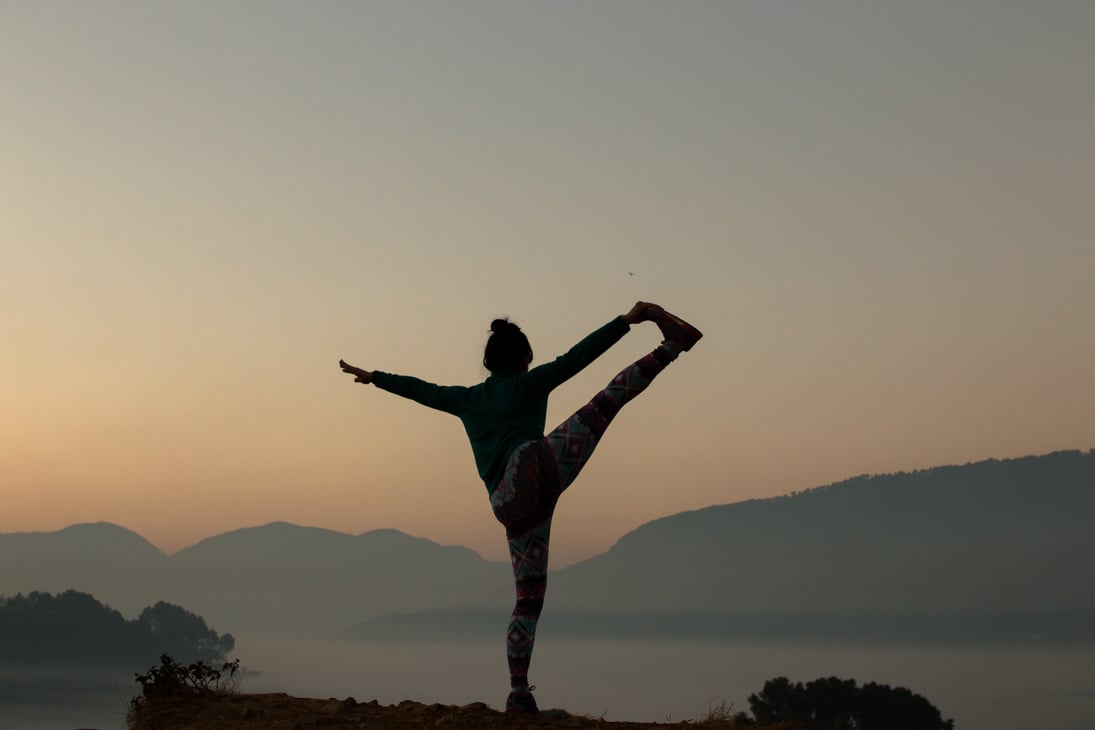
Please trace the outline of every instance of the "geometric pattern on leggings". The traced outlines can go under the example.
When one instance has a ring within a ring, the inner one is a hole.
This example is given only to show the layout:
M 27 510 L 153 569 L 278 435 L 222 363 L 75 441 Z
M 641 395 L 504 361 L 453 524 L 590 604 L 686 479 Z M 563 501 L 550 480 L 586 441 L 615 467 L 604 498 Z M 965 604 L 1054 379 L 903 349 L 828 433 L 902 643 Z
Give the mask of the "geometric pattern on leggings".
M 588 461 L 608 426 L 623 406 L 642 392 L 665 366 L 675 358 L 675 354 L 662 346 L 617 374 L 604 390 L 594 396 L 592 400 L 544 437 L 555 456 L 561 478 L 560 493 L 574 482 L 581 470 Z
M 508 540 L 515 580 L 516 602 L 507 631 L 506 642 L 507 661 L 510 674 L 511 687 L 523 687 L 528 685 L 527 673 L 545 593 L 548 567 L 548 551 L 551 522 L 550 516 L 521 536 Z
M 509 541 L 510 555 L 515 582 L 520 582 L 545 575 L 547 571 L 549 533 L 545 530 L 533 530 L 520 537 Z
M 507 632 L 506 647 L 512 687 L 524 687 L 546 590 L 551 520 L 558 497 L 575 479 L 588 461 L 608 426 L 622 407 L 645 389 L 657 374 L 676 358 L 677 353 L 664 344 L 625 369 L 588 403 L 539 441 L 529 442 L 516 449 L 506 464 L 502 478 L 491 494 L 491 504 L 495 515 L 506 528 L 515 583 L 516 601 Z

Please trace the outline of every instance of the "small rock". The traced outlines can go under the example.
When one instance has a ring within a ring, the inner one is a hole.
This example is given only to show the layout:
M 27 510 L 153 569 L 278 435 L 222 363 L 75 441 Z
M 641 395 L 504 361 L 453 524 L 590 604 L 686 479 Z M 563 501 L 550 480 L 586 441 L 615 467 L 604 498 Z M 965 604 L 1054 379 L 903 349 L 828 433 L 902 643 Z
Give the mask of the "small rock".
M 485 702 L 473 702 L 459 707 L 459 711 L 464 712 L 480 712 L 491 709 Z
M 322 712 L 329 714 L 340 714 L 352 712 L 356 705 L 352 698 L 348 701 L 344 701 L 335 699 L 328 700 L 322 707 Z

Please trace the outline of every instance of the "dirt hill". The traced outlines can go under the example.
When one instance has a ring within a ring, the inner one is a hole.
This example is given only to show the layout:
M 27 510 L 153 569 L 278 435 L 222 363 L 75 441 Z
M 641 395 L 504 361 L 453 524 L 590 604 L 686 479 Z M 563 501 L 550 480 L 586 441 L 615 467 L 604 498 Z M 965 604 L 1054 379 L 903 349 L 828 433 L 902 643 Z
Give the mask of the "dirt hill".
M 459 706 L 435 704 L 427 705 L 407 700 L 395 705 L 383 706 L 375 700 L 360 703 L 352 699 L 307 699 L 278 694 L 229 694 L 209 698 L 177 697 L 147 700 L 131 718 L 130 727 L 134 730 L 267 730 L 272 727 L 287 730 L 360 730 L 364 728 L 391 728 L 397 730 L 436 728 L 456 730 L 487 729 L 521 730 L 527 728 L 597 728 L 601 730 L 622 730 L 675 727 L 704 728 L 732 728 L 736 726 L 729 713 L 714 711 L 710 717 L 687 722 L 663 723 L 612 722 L 586 716 L 577 716 L 561 711 L 544 711 L 539 716 L 507 715 L 480 702 Z M 749 726 L 757 730 L 778 730 L 774 727 Z

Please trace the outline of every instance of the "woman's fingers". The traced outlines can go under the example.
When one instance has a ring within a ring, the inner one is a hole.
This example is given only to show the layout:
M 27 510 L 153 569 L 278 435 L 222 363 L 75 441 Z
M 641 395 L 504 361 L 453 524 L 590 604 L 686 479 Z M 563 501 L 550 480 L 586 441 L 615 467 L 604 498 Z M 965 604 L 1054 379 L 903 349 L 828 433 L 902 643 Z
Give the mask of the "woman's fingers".
M 355 375 L 355 383 L 370 384 L 372 381 L 373 372 L 353 366 L 340 359 L 339 364 L 343 372 Z
M 367 372 L 362 369 L 351 365 L 340 359 L 339 364 L 343 372 L 360 376 Z

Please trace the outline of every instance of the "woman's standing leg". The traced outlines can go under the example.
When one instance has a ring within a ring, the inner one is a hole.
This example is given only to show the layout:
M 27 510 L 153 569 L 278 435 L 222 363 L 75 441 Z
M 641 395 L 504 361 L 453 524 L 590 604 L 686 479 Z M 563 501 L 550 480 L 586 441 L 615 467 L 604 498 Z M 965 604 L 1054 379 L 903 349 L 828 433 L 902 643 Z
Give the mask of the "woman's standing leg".
M 508 538 L 509 547 L 514 576 L 516 601 L 506 636 L 506 652 L 511 684 L 511 695 L 507 703 L 507 709 L 511 709 L 511 704 L 526 705 L 515 708 L 535 711 L 535 703 L 529 694 L 528 672 L 538 621 L 542 610 L 546 589 L 550 532 L 552 519 L 550 515 L 521 535 Z
M 559 496 L 572 483 L 592 454 L 602 435 L 621 408 L 645 389 L 658 373 L 677 357 L 679 350 L 670 343 L 664 343 L 651 353 L 624 369 L 587 404 L 539 441 L 526 444 L 512 455 L 502 480 L 490 498 L 496 516 L 506 527 L 516 590 L 516 602 L 507 635 L 507 656 L 511 678 L 511 692 L 506 709 L 536 711 L 528 686 L 527 673 L 546 589 L 551 518 Z

